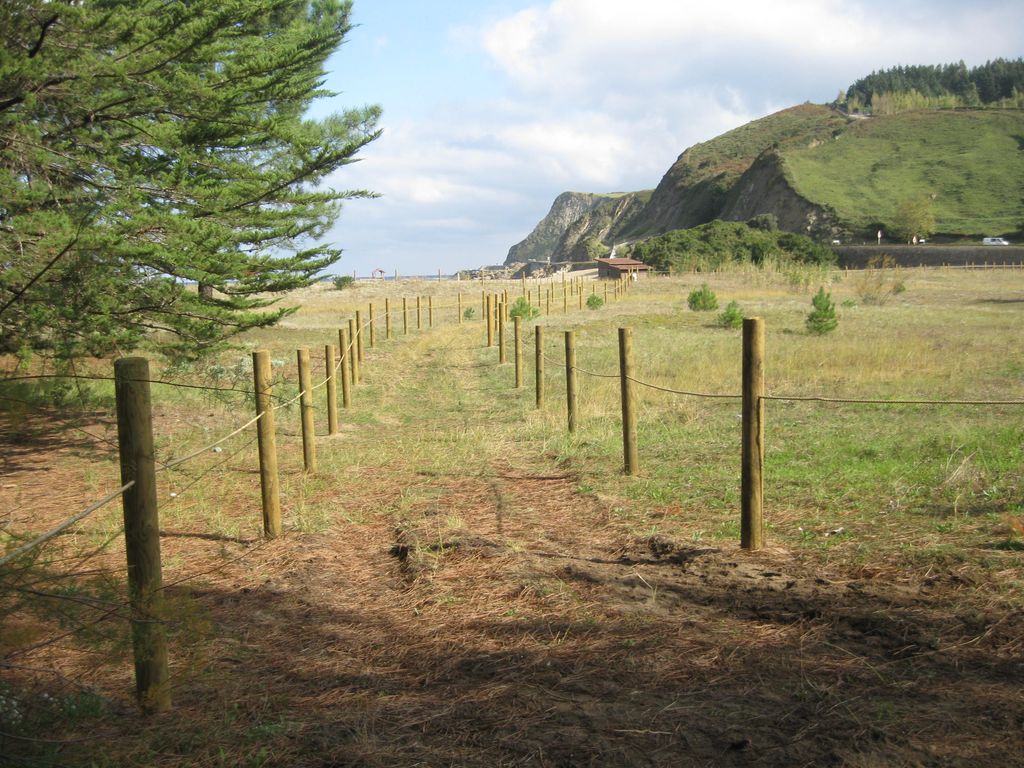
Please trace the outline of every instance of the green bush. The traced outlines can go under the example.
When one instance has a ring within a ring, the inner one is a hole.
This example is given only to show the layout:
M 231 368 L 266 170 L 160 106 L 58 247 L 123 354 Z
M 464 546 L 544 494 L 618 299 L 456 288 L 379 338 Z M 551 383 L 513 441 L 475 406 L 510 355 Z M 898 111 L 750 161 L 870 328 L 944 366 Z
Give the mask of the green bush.
M 604 302 L 603 298 L 596 294 L 591 294 L 587 299 L 586 304 L 588 308 L 594 310 L 599 308 L 603 306 Z
M 739 305 L 736 301 L 731 301 L 717 319 L 719 325 L 728 328 L 738 328 L 742 326 L 744 317 Z
M 806 318 L 806 327 L 810 333 L 821 335 L 828 333 L 835 329 L 838 323 L 834 304 L 829 293 L 825 292 L 822 286 L 812 300 L 813 309 Z
M 472 307 L 467 307 L 463 313 L 463 318 L 466 320 L 473 320 L 475 317 L 475 309 Z
M 334 278 L 333 283 L 336 290 L 343 290 L 352 286 L 355 281 L 355 277 L 348 275 L 343 275 Z
M 527 299 L 523 297 L 518 297 L 509 308 L 509 316 L 512 318 L 518 317 L 524 320 L 530 320 L 540 315 L 540 309 L 531 305 Z
M 699 289 L 693 291 L 688 295 L 687 302 L 690 309 L 694 311 L 709 311 L 717 309 L 718 305 L 717 299 L 713 291 L 712 291 L 705 282 Z

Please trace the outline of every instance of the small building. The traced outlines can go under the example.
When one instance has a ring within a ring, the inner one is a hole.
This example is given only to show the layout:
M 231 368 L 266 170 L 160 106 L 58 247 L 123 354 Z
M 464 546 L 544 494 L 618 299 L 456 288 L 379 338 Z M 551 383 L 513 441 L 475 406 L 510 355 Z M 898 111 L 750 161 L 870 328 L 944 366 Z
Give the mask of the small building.
M 651 267 L 643 262 L 629 258 L 598 258 L 594 260 L 598 266 L 598 278 L 620 279 L 624 276 L 636 275 L 638 277 L 651 271 Z

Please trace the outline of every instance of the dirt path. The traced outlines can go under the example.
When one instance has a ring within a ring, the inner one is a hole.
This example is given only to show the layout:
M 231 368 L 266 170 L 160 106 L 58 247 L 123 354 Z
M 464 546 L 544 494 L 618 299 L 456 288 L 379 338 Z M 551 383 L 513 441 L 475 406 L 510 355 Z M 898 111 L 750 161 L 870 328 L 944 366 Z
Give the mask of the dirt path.
M 314 766 L 824 766 L 1024 765 L 1024 618 L 991 614 L 962 597 L 955 574 L 938 574 L 926 584 L 896 584 L 865 568 L 859 573 L 821 575 L 784 550 L 747 555 L 736 548 L 633 535 L 614 518 L 612 501 L 582 491 L 573 470 L 511 442 L 493 443 L 482 422 L 521 418 L 494 387 L 493 374 L 470 331 L 449 330 L 381 356 L 373 375 L 384 394 L 374 425 L 347 428 L 344 445 L 364 458 L 319 493 L 335 498 L 345 517 L 323 530 L 239 550 L 239 560 L 171 591 L 182 611 L 174 646 L 175 712 L 141 721 L 127 700 L 92 734 L 115 746 L 116 764 Z M 401 426 L 401 445 L 384 450 L 383 433 Z

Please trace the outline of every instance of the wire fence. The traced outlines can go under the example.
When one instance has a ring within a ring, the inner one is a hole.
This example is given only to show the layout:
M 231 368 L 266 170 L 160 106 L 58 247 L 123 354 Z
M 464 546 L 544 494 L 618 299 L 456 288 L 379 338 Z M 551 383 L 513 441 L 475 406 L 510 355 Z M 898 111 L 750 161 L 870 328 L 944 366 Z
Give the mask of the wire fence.
M 336 348 L 337 356 L 324 362 L 324 377 L 315 383 L 300 387 L 292 398 L 235 386 L 213 386 L 155 378 L 128 378 L 119 380 L 138 384 L 168 386 L 200 391 L 237 394 L 256 401 L 264 394 L 274 402 L 269 409 L 258 410 L 256 415 L 208 443 L 181 456 L 159 462 L 157 473 L 180 469 L 201 456 L 208 454 L 254 426 L 260 428 L 269 416 L 298 402 L 312 410 L 310 398 L 313 392 L 331 384 L 340 378 L 351 387 L 358 382 L 356 364 L 363 355 L 363 338 L 368 333 L 373 347 L 375 324 L 383 322 L 387 328 L 386 339 L 394 338 L 392 319 L 401 317 L 404 335 L 409 332 L 409 312 L 417 312 L 417 329 L 422 327 L 422 301 L 413 309 L 404 300 L 402 308 L 390 307 L 381 314 L 375 314 L 371 303 L 368 319 L 353 326 L 354 333 Z M 1021 406 L 1024 399 L 985 400 L 971 399 L 880 399 L 809 395 L 770 394 L 762 391 L 753 398 L 757 408 L 770 401 L 807 402 L 888 406 Z M 712 399 L 743 400 L 747 408 L 745 393 L 712 393 L 679 389 L 648 381 L 624 368 L 615 373 L 592 370 L 549 357 L 543 349 L 538 349 L 538 359 L 588 377 L 607 380 L 620 379 L 624 394 L 627 384 L 675 396 Z M 71 528 L 133 488 L 135 481 L 130 481 L 48 530 L 0 557 L 0 568 L 9 565 Z M 500 300 L 488 303 L 486 290 L 480 300 L 488 329 L 488 346 L 504 343 L 504 337 L 496 341 L 492 337 L 492 324 L 503 330 L 511 301 L 507 290 L 499 294 Z M 89 381 L 116 382 L 118 377 L 92 375 L 36 374 L 0 378 L 0 383 L 41 381 L 51 379 L 79 379 Z M 465 309 L 476 307 L 476 299 L 464 303 L 461 293 L 456 302 L 427 303 L 428 327 L 433 327 L 435 311 L 457 309 L 457 323 L 463 323 Z M 256 436 L 199 474 L 178 491 L 178 495 L 197 485 L 213 471 L 257 442 Z M 547 296 L 521 285 L 523 292 L 531 306 L 543 304 L 550 304 L 554 290 L 549 286 Z M 563 282 L 563 297 L 578 295 L 582 305 L 583 286 Z M 118 443 L 72 426 L 96 442 L 112 447 Z M 616 299 L 625 291 L 624 280 L 615 286 Z M 303 441 L 313 441 L 303 420 Z M 516 354 L 520 355 L 521 339 L 516 339 Z M 563 300 L 563 310 L 569 306 Z

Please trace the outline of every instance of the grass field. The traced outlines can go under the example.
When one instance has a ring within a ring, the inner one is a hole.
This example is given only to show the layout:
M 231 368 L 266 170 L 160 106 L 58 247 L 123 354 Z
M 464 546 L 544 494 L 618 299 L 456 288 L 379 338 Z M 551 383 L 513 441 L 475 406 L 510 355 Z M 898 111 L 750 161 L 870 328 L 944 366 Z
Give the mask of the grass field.
M 1021 194 L 1021 180 L 1024 176 L 1024 156 L 1020 145 L 1024 116 L 1019 110 L 938 111 L 911 112 L 855 122 L 835 139 L 785 153 L 785 162 L 797 191 L 811 201 L 830 204 L 841 219 L 862 230 L 892 218 L 900 202 L 909 199 L 931 199 L 938 232 L 980 236 L 1018 232 L 1024 220 L 1024 199 Z
M 146 719 L 133 707 L 119 508 L 113 504 L 0 575 L 0 751 L 11 766 L 778 765 L 1024 765 L 1024 405 L 876 405 L 774 400 L 767 405 L 765 508 L 768 547 L 754 554 L 739 549 L 739 402 L 639 389 L 640 474 L 623 475 L 615 329 L 632 327 L 638 379 L 661 388 L 723 394 L 740 392 L 740 334 L 686 308 L 686 295 L 703 282 L 767 323 L 767 393 L 772 396 L 930 400 L 1024 400 L 1024 357 L 1019 346 L 1024 269 L 823 272 L 787 268 L 650 279 L 598 310 L 561 312 L 561 290 L 546 317 L 546 408 L 534 408 L 532 328 L 526 346 L 526 387 L 513 389 L 513 368 L 484 346 L 479 283 L 362 283 L 349 291 L 310 290 L 292 297 L 302 309 L 282 327 L 252 334 L 215 365 L 167 371 L 167 377 L 221 387 L 250 388 L 249 349 L 271 349 L 279 396 L 295 395 L 295 347 L 310 345 L 323 373 L 322 350 L 355 309 L 375 303 L 378 336 L 337 436 L 327 436 L 323 389 L 317 390 L 319 472 L 304 475 L 295 406 L 277 412 L 286 536 L 263 542 L 253 433 L 159 477 L 174 710 Z M 45 530 L 119 484 L 109 383 L 80 381 L 80 390 L 5 383 L 2 418 L 4 543 Z M 243 392 L 187 390 L 154 384 L 158 460 L 165 461 L 202 447 L 252 416 L 254 403 Z M 577 433 L 566 432 L 561 331 L 576 330 L 581 410 Z M 836 332 L 816 338 L 803 329 L 811 295 L 824 281 L 841 316 Z M 410 333 L 392 316 L 393 339 L 383 339 L 383 298 L 398 308 L 410 298 Z M 415 296 L 433 296 L 436 326 L 416 329 Z M 456 324 L 455 291 L 477 318 Z

